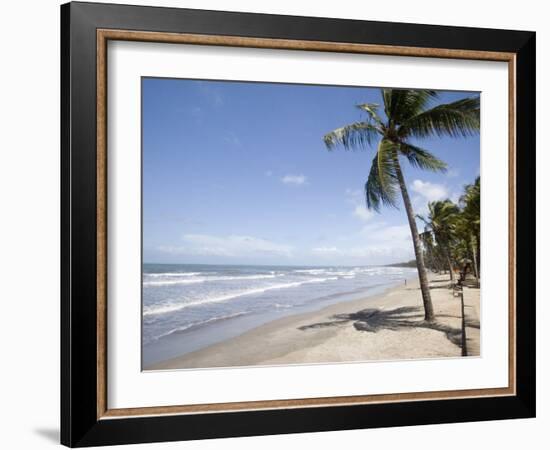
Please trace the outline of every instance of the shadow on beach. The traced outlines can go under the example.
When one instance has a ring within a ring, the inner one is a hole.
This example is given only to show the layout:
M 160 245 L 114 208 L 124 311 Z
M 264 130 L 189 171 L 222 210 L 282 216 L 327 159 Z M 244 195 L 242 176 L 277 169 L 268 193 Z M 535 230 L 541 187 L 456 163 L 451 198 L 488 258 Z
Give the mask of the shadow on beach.
M 437 321 L 431 322 L 424 321 L 424 315 L 421 307 L 412 307 L 408 306 L 389 310 L 384 310 L 369 308 L 358 311 L 354 313 L 333 315 L 329 321 L 316 323 L 299 327 L 301 331 L 342 325 L 352 322 L 355 329 L 359 332 L 370 332 L 375 333 L 381 330 L 386 329 L 397 331 L 408 328 L 421 328 L 430 329 L 443 332 L 449 341 L 460 347 L 462 346 L 462 332 L 461 328 L 455 328 L 441 323 Z M 459 317 L 446 315 L 448 317 L 460 319 Z

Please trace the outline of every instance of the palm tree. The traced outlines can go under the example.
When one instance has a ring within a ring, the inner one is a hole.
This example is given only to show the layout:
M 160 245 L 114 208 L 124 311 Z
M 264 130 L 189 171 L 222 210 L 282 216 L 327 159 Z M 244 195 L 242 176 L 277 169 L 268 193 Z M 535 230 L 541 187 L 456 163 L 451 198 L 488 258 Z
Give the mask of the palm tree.
M 420 233 L 419 236 L 424 249 L 424 259 L 426 266 L 434 272 L 440 272 L 441 265 L 437 253 L 437 249 L 435 248 L 434 241 L 432 233 L 429 229 L 425 229 L 425 231 Z
M 473 184 L 466 185 L 464 195 L 459 199 L 463 207 L 463 217 L 470 232 L 469 239 L 476 279 L 479 280 L 480 276 L 479 264 L 480 254 L 480 177 L 478 176 Z
M 462 210 L 457 216 L 454 229 L 455 239 L 451 251 L 456 261 L 471 262 L 473 263 L 473 274 L 476 280 L 476 284 L 479 284 L 479 279 L 477 261 L 475 239 L 471 224 Z
M 376 151 L 365 186 L 365 192 L 367 207 L 379 211 L 381 204 L 396 207 L 398 191 L 400 191 L 407 215 L 412 237 L 420 284 L 426 321 L 432 321 L 434 317 L 433 309 L 415 216 L 410 200 L 400 162 L 400 157 L 406 158 L 413 167 L 433 171 L 446 171 L 446 164 L 429 152 L 413 144 L 412 139 L 429 137 L 434 135 L 455 137 L 472 135 L 479 130 L 479 97 L 462 99 L 454 102 L 433 106 L 439 95 L 434 90 L 381 89 L 385 115 L 380 115 L 378 111 L 379 105 L 370 103 L 356 105 L 366 116 L 366 120 L 353 123 L 330 132 L 324 136 L 324 142 L 329 150 L 340 144 L 346 149 L 369 147 L 377 142 Z
M 432 231 L 436 242 L 442 251 L 446 260 L 450 274 L 450 280 L 454 283 L 454 278 L 451 247 L 455 236 L 455 230 L 460 211 L 457 205 L 449 200 L 430 202 L 428 205 L 428 214 L 427 218 L 419 215 L 417 217 L 424 222 L 429 230 Z

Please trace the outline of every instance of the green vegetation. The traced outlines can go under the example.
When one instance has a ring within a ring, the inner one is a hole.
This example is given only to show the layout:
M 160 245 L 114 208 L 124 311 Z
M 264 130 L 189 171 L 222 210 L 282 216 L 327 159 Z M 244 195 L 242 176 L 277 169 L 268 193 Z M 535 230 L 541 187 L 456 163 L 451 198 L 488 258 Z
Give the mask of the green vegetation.
M 426 225 L 425 229 L 421 236 L 424 256 L 427 267 L 434 271 L 449 271 L 451 281 L 454 281 L 454 270 L 463 270 L 466 265 L 479 283 L 480 275 L 479 265 L 480 259 L 480 179 L 478 176 L 474 183 L 465 186 L 463 194 L 457 205 L 448 199 L 443 201 L 429 202 L 428 207 L 428 213 L 426 217 L 418 216 Z
M 391 264 L 387 264 L 386 267 L 400 267 L 411 268 L 415 268 L 417 267 L 416 260 L 409 260 L 411 261 L 404 262 L 400 262 Z
M 383 114 L 379 113 L 379 105 L 372 103 L 358 104 L 357 108 L 366 115 L 366 120 L 353 123 L 334 130 L 324 136 L 325 145 L 330 150 L 339 145 L 346 149 L 366 149 L 372 146 L 376 147 L 375 153 L 364 189 L 367 207 L 378 211 L 382 205 L 397 207 L 399 191 L 406 211 L 412 237 L 421 290 L 426 321 L 434 321 L 434 315 L 424 261 L 424 252 L 421 239 L 417 229 L 416 218 L 412 206 L 401 167 L 401 159 L 405 159 L 416 168 L 432 171 L 446 171 L 446 163 L 436 157 L 428 151 L 413 144 L 412 139 L 420 139 L 435 135 L 457 137 L 472 135 L 479 131 L 479 97 L 462 99 L 451 103 L 434 105 L 438 96 L 437 92 L 429 90 L 382 89 L 381 94 L 383 101 Z

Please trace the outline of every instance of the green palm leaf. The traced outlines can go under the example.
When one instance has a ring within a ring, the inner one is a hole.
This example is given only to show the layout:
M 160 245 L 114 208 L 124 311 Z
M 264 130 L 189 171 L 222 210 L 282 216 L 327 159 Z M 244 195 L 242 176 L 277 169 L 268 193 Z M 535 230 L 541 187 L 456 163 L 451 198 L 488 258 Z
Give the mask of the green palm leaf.
M 383 89 L 383 96 L 386 115 L 396 124 L 400 124 L 424 110 L 431 101 L 436 99 L 438 95 L 436 91 L 431 90 Z
M 379 212 L 382 205 L 397 208 L 397 203 L 396 192 L 389 192 L 382 187 L 378 171 L 378 154 L 373 159 L 368 177 L 364 187 L 366 203 L 368 208 Z
M 352 124 L 336 129 L 331 132 L 326 134 L 323 138 L 325 144 L 328 149 L 333 149 L 336 145 L 341 145 L 348 150 L 357 147 L 362 147 L 364 148 L 370 145 L 379 134 L 379 131 L 377 127 L 367 122 L 357 122 Z
M 475 134 L 479 131 L 480 123 L 480 109 L 479 97 L 462 99 L 451 103 L 440 105 L 416 115 L 403 122 L 399 130 L 400 137 L 414 136 L 420 138 L 428 137 L 434 134 L 439 136 L 464 137 Z
M 395 162 L 396 152 L 395 144 L 387 140 L 383 139 L 379 143 L 377 152 L 373 160 L 368 178 L 365 187 L 365 194 L 368 207 L 378 211 L 381 203 L 390 206 L 397 208 L 397 197 L 399 190 L 396 173 L 396 166 Z
M 378 174 L 382 189 L 390 194 L 392 190 L 397 191 L 396 184 L 397 179 L 395 170 L 396 166 L 395 161 L 396 151 L 395 144 L 388 140 L 382 139 L 379 143 L 377 151 L 377 158 Z
M 447 164 L 426 150 L 408 143 L 400 143 L 400 152 L 406 157 L 412 166 L 421 169 L 436 172 L 446 172 L 447 168 Z
M 382 120 L 379 116 L 378 113 L 378 109 L 379 105 L 375 103 L 362 103 L 364 104 L 360 104 L 356 105 L 357 108 L 367 113 L 370 119 L 375 121 L 378 125 L 382 125 Z

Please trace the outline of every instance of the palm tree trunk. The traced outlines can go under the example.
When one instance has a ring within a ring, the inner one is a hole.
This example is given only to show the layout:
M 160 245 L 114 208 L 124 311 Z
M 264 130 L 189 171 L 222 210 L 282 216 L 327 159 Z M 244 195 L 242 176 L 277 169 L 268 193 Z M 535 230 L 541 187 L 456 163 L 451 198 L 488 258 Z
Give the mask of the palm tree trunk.
M 481 278 L 482 274 L 480 273 L 481 267 L 480 250 L 481 244 L 480 239 L 480 235 L 479 230 L 476 234 L 476 260 L 477 268 L 478 280 Z
M 471 242 L 471 248 L 473 260 L 474 272 L 476 280 L 476 285 L 479 285 L 479 274 L 477 258 L 477 246 L 475 241 L 475 237 L 472 237 Z
M 452 262 L 448 245 L 447 241 L 441 236 L 436 234 L 436 240 L 438 245 L 441 249 L 442 257 L 442 263 L 443 267 L 447 266 L 449 273 L 451 283 L 454 283 L 454 275 Z
M 395 152 L 393 156 L 397 176 L 401 192 L 407 215 L 412 237 L 418 273 L 426 321 L 434 321 L 434 314 L 424 260 L 422 251 L 421 244 L 414 213 L 404 178 L 402 173 L 397 154 Z
M 452 261 L 448 250 L 446 250 L 446 256 L 447 262 L 449 269 L 450 275 L 450 279 L 451 283 L 454 283 L 454 275 Z
M 428 261 L 428 265 L 431 271 L 434 271 L 435 266 L 434 261 L 433 255 L 430 247 L 427 247 L 426 252 L 426 256 Z

